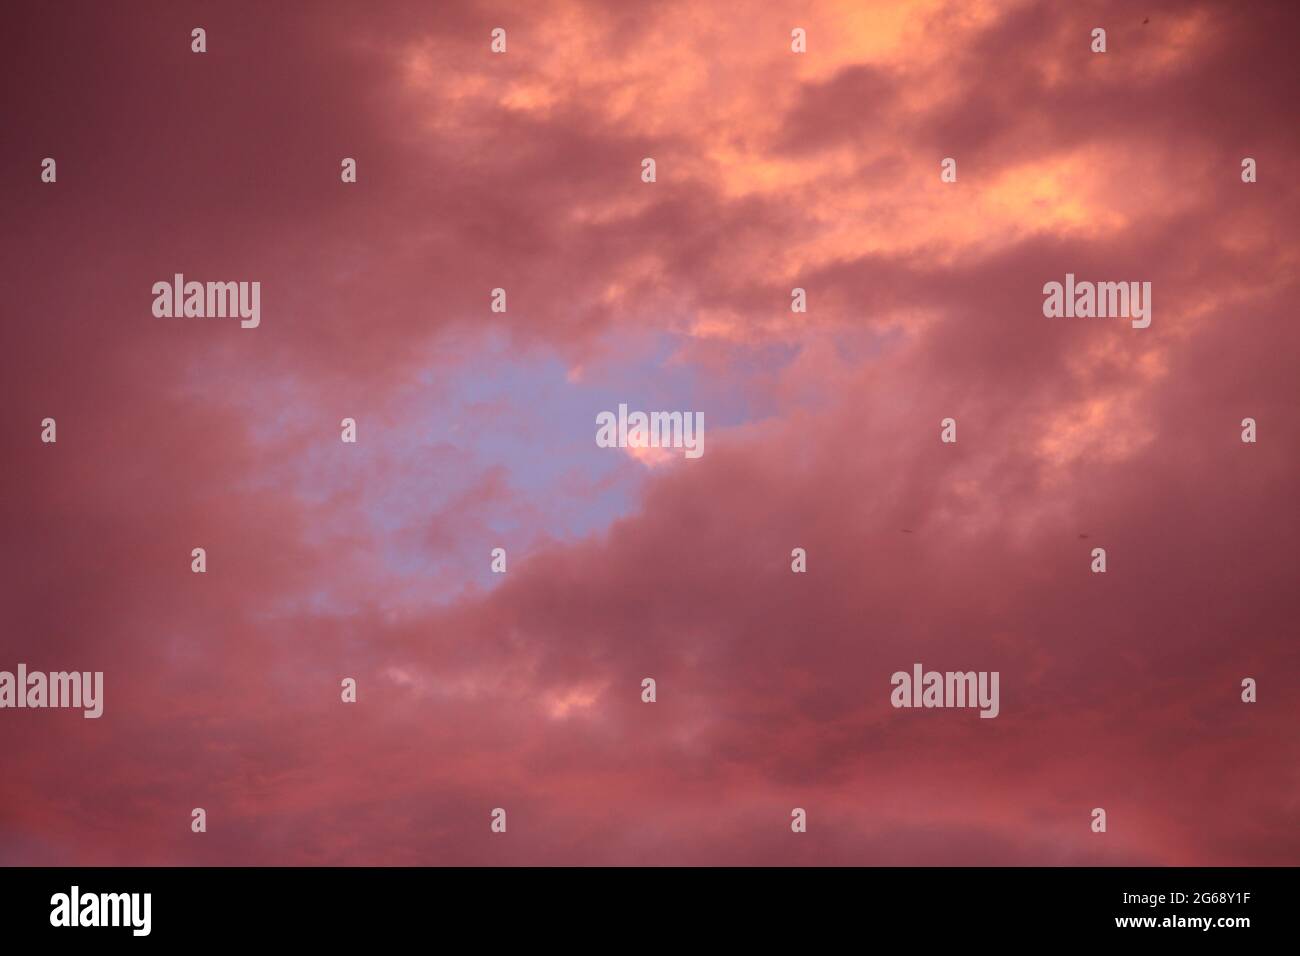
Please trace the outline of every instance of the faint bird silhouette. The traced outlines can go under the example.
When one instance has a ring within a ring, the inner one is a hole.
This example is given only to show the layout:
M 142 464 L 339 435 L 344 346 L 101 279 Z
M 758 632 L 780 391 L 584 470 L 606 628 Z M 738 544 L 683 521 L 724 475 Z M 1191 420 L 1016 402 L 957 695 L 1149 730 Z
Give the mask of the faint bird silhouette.
M 900 529 L 901 532 L 910 534 L 914 533 L 912 530 L 908 529 Z

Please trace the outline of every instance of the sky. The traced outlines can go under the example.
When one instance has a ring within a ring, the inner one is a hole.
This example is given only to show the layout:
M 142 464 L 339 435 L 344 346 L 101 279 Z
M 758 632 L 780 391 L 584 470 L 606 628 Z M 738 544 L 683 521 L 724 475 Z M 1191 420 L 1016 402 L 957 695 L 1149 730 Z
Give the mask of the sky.
M 1295 4 L 1210 2 L 549 0 L 544 3 L 17 3 L 1 40 L 0 259 L 4 493 L 0 498 L 0 670 L 104 672 L 104 716 L 54 709 L 0 709 L 0 865 L 1294 865 L 1300 862 L 1300 589 L 1296 588 L 1298 130 Z M 618 407 L 703 413 L 706 453 L 598 447 L 595 416 Z M 1000 673 L 1000 713 L 891 707 L 892 673 L 926 669 Z M 261 282 L 261 321 L 154 317 L 152 284 L 186 279 Z M 1152 320 L 1045 317 L 1043 284 L 1078 279 L 1151 282 Z

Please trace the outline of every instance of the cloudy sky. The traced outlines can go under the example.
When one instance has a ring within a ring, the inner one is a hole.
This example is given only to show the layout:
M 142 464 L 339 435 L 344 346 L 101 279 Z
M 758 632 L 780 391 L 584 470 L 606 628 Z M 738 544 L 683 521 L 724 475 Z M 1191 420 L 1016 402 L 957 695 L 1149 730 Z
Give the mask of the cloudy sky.
M 0 669 L 104 671 L 104 717 L 63 710 L 0 710 L 0 864 L 1294 864 L 1300 861 L 1300 590 L 1295 586 L 1297 425 L 1297 9 L 1288 2 L 559 2 L 542 3 L 20 4 L 7 14 L 0 82 L 0 336 L 4 493 L 0 498 Z M 596 447 L 595 415 L 618 406 L 703 412 L 703 458 Z M 890 707 L 891 673 L 926 668 L 1001 672 L 1001 716 Z M 1043 283 L 1079 279 L 1152 282 L 1152 323 L 1043 317 Z M 260 280 L 262 324 L 152 316 L 153 282 Z M 958 420 L 957 444 L 939 442 L 942 418 Z M 790 573 L 793 547 L 808 550 L 808 573 Z M 489 832 L 494 807 L 508 810 L 508 833 Z M 508 289 L 508 313 L 488 309 L 494 287 Z M 358 182 L 340 182 L 341 158 L 357 159 Z M 494 547 L 508 550 L 508 573 L 490 573 Z M 793 287 L 807 289 L 808 313 L 790 312 Z M 808 833 L 790 832 L 793 807 L 807 809 Z M 1240 701 L 1242 678 L 1258 680 L 1258 703 Z M 340 442 L 342 418 L 358 421 L 357 444 Z M 190 832 L 193 807 L 208 811 L 208 833 Z M 1258 160 L 1258 183 L 1241 182 L 1242 158 Z M 1242 418 L 1258 420 L 1258 443 L 1241 442 Z M 957 159 L 958 182 L 940 182 L 942 158 Z M 1108 832 L 1090 832 L 1092 808 L 1107 809 Z M 790 52 L 792 28 L 807 30 L 807 54 Z M 507 29 L 507 53 L 490 52 L 492 28 Z M 1107 29 L 1107 53 L 1090 52 L 1092 28 Z M 40 182 L 42 158 L 57 159 L 57 183 Z M 207 573 L 190 572 L 192 548 L 207 549 Z M 358 703 L 340 701 L 342 678 L 358 681 Z M 1090 572 L 1092 548 L 1106 548 L 1108 572 Z M 57 444 L 40 442 L 43 418 L 57 419 Z M 190 52 L 192 28 L 207 30 L 207 53 Z M 641 703 L 642 678 L 656 678 L 657 702 Z

